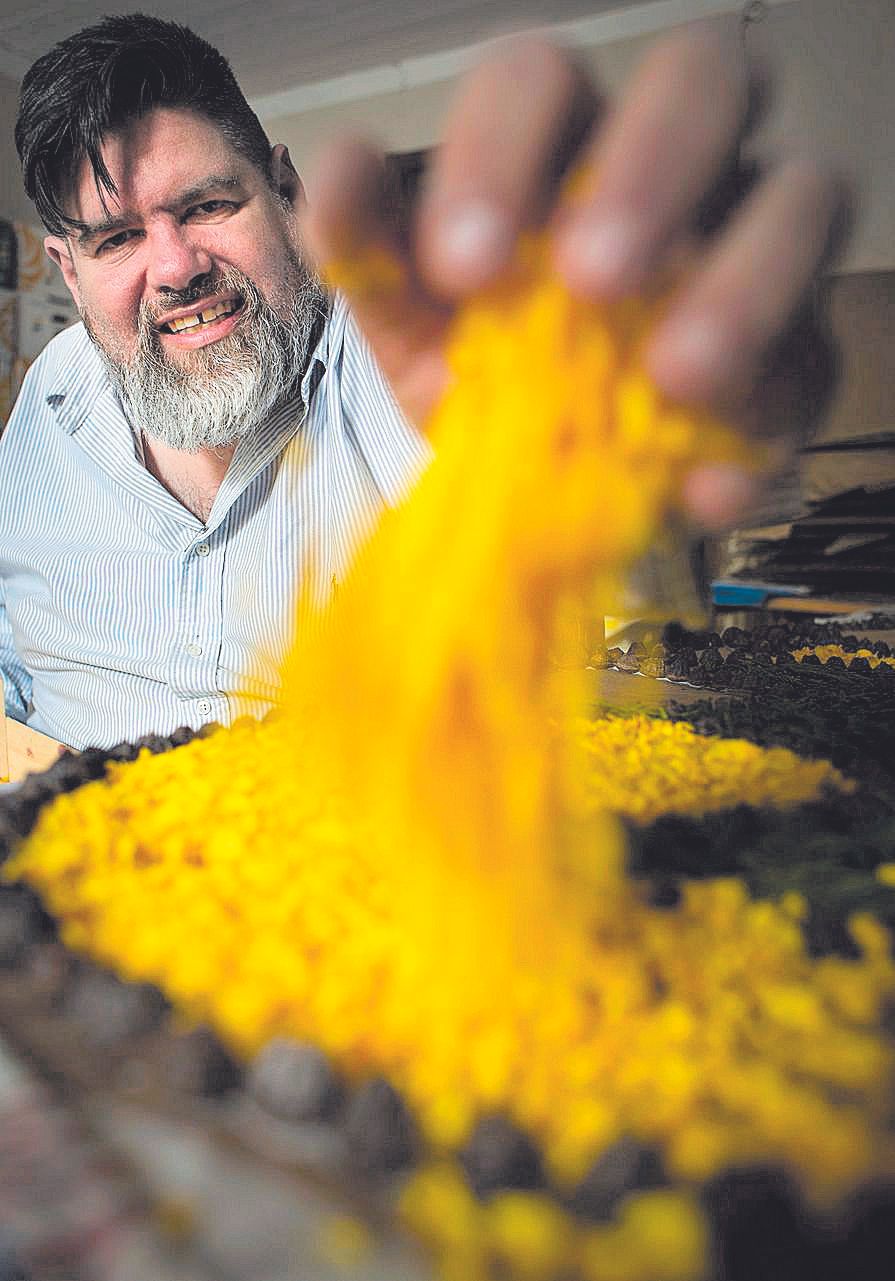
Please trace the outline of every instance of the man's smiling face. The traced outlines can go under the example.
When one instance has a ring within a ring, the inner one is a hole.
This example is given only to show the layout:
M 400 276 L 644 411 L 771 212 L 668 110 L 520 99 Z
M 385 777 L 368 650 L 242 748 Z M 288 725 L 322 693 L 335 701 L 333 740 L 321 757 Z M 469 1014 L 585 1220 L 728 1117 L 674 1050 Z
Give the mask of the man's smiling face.
M 292 208 L 301 191 L 298 181 L 279 149 L 273 153 L 273 176 L 284 198 L 278 198 L 265 174 L 233 148 L 213 122 L 189 110 L 156 109 L 107 139 L 102 154 L 118 190 L 103 205 L 91 167 L 84 162 L 68 201 L 69 214 L 87 225 L 87 231 L 46 239 L 47 250 L 59 265 L 93 339 L 102 352 L 134 425 L 185 449 L 223 445 L 247 433 L 302 374 L 312 322 L 324 304 L 319 287 L 300 259 Z M 199 416 L 192 430 L 188 424 L 193 408 Z M 272 386 L 272 371 L 281 387 Z

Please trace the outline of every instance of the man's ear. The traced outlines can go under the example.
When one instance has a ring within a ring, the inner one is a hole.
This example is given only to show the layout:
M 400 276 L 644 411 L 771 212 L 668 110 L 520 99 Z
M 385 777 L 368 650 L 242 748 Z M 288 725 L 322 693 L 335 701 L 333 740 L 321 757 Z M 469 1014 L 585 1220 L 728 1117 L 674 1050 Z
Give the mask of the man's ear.
M 51 235 L 44 238 L 44 247 L 47 254 L 55 264 L 59 267 L 66 285 L 71 293 L 76 305 L 80 311 L 80 294 L 77 276 L 68 240 L 62 237 Z
M 297 210 L 305 203 L 305 190 L 300 178 L 292 163 L 287 147 L 280 143 L 272 147 L 270 164 L 271 176 L 274 190 Z

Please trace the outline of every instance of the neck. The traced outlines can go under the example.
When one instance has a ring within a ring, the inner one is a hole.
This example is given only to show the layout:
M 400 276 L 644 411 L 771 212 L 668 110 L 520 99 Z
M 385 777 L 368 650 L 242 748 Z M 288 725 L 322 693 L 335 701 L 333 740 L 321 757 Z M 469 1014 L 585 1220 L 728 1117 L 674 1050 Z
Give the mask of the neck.
M 216 496 L 235 450 L 235 445 L 214 449 L 201 449 L 195 453 L 176 450 L 149 436 L 143 436 L 145 466 L 171 495 L 205 524 L 208 519 Z

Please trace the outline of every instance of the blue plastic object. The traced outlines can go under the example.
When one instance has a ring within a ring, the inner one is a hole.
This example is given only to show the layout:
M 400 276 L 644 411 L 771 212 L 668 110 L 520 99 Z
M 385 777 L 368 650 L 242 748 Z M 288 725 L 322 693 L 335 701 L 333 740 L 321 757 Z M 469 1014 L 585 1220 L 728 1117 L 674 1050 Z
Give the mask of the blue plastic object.
M 775 597 L 790 596 L 804 596 L 810 594 L 810 588 L 803 585 L 787 585 L 783 584 L 741 581 L 716 580 L 711 584 L 712 600 L 713 605 L 739 608 L 760 607 Z

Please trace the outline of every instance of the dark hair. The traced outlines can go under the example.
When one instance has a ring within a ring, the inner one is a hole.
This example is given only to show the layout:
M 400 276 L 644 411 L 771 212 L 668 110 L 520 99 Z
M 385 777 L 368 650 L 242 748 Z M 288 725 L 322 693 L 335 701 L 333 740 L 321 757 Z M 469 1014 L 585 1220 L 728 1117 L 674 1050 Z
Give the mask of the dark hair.
M 118 192 L 101 155 L 104 138 L 157 107 L 175 107 L 194 110 L 218 126 L 230 144 L 267 175 L 270 155 L 270 141 L 239 87 L 227 60 L 212 46 L 186 27 L 144 14 L 108 17 L 64 40 L 33 64 L 23 79 L 15 135 L 26 190 L 48 230 L 55 234 L 84 229 L 85 224 L 65 214 L 62 201 L 85 157 L 91 164 L 101 198 Z

